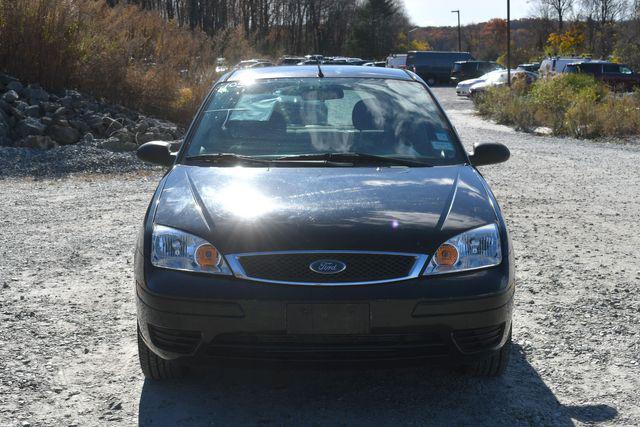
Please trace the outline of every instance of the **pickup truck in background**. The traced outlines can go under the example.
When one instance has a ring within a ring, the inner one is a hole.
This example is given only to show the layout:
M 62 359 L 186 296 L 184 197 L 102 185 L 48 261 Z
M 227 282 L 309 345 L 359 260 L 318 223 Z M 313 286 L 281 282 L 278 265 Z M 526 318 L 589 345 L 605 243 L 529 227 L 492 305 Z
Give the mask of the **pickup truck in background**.
M 598 80 L 603 82 L 615 90 L 624 91 L 633 91 L 636 87 L 640 86 L 640 74 L 634 72 L 631 68 L 626 65 L 604 61 L 581 61 L 568 64 L 565 71 L 569 73 L 580 73 L 591 74 Z

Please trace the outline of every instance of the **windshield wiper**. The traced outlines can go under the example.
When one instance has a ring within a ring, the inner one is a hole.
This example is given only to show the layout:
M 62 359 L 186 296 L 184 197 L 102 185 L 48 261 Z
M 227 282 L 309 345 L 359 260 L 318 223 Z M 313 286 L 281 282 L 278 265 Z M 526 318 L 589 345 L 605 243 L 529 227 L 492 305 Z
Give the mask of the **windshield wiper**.
M 421 161 L 394 157 L 389 157 L 385 156 L 354 152 L 347 152 L 343 153 L 329 152 L 328 153 L 308 154 L 287 156 L 278 158 L 277 160 L 286 161 L 303 161 L 316 160 L 337 161 L 364 164 L 378 164 L 404 166 L 417 167 L 429 167 L 433 165 Z
M 252 163 L 272 163 L 274 160 L 262 159 L 258 158 L 249 156 L 240 155 L 232 153 L 216 153 L 214 154 L 204 154 L 188 156 L 185 159 L 189 161 L 198 161 L 214 163 L 231 163 L 235 162 Z
M 211 153 L 209 154 L 194 155 L 185 157 L 187 161 L 214 163 L 234 163 L 280 165 L 291 163 L 299 164 L 301 162 L 307 163 L 312 166 L 338 166 L 336 167 L 352 166 L 352 162 L 343 162 L 333 161 L 323 158 L 302 158 L 298 159 L 298 156 L 292 156 L 293 160 L 290 160 L 290 157 L 272 158 L 261 158 L 230 153 Z

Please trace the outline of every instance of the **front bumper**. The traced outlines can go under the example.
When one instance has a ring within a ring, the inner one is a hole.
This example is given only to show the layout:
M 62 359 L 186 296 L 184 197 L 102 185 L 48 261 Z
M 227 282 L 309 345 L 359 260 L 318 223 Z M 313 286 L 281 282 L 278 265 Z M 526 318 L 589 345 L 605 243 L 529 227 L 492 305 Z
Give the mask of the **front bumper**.
M 503 346 L 510 331 L 514 288 L 512 284 L 500 292 L 471 298 L 371 298 L 341 299 L 339 293 L 333 298 L 301 297 L 294 293 L 290 299 L 281 294 L 277 299 L 210 299 L 176 298 L 151 292 L 139 283 L 137 287 L 138 322 L 144 340 L 151 350 L 162 358 L 190 362 L 209 358 L 310 360 L 421 359 L 426 358 L 454 362 L 467 362 L 491 356 Z M 317 317 L 329 314 L 341 317 L 342 323 L 320 322 Z

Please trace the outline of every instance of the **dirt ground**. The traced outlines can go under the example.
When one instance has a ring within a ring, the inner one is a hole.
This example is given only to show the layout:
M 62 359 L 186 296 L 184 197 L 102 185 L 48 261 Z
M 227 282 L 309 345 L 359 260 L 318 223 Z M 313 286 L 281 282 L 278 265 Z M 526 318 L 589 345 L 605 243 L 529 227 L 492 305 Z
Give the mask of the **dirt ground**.
M 640 144 L 605 144 L 523 134 L 473 117 L 471 103 L 456 97 L 452 88 L 435 89 L 466 144 L 495 141 L 507 144 L 513 153 L 510 162 L 481 169 L 497 196 L 509 226 L 516 251 L 517 286 L 512 360 L 504 378 L 493 380 L 470 378 L 442 369 L 428 367 L 331 369 L 248 367 L 202 369 L 185 381 L 161 384 L 144 380 L 138 366 L 135 338 L 135 313 L 132 274 L 134 236 L 159 177 L 158 173 L 76 176 L 53 179 L 14 178 L 0 181 L 0 426 L 205 425 L 219 426 L 294 425 L 308 426 L 433 425 L 640 425 Z

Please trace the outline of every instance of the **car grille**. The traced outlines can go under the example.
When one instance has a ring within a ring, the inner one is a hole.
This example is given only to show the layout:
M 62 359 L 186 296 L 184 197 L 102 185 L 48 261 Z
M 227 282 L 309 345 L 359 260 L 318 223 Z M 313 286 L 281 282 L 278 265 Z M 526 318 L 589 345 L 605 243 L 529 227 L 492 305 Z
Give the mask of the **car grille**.
M 194 353 L 201 340 L 201 333 L 197 331 L 182 330 L 178 330 L 163 328 L 148 324 L 149 331 L 151 340 L 154 345 L 160 349 L 166 351 L 181 354 L 190 354 Z
M 215 338 L 206 348 L 207 355 L 214 357 L 225 357 L 257 359 L 288 359 L 311 360 L 357 359 L 417 357 L 442 356 L 448 354 L 449 348 L 439 335 L 434 333 L 411 333 L 405 334 L 332 335 L 293 335 L 271 334 L 222 334 Z
M 457 330 L 453 332 L 453 339 L 459 348 L 464 353 L 473 353 L 494 348 L 499 345 L 502 339 L 504 330 L 504 324 L 500 324 L 500 325 L 482 328 L 462 330 Z
M 288 283 L 310 284 L 319 283 L 371 283 L 398 280 L 416 277 L 419 273 L 426 257 L 421 255 L 389 253 L 319 252 L 298 252 L 292 253 L 244 254 L 234 256 L 236 269 L 241 270 L 239 276 L 255 280 Z M 340 261 L 346 265 L 346 269 L 338 273 L 330 274 L 317 273 L 311 270 L 310 264 L 323 259 Z

